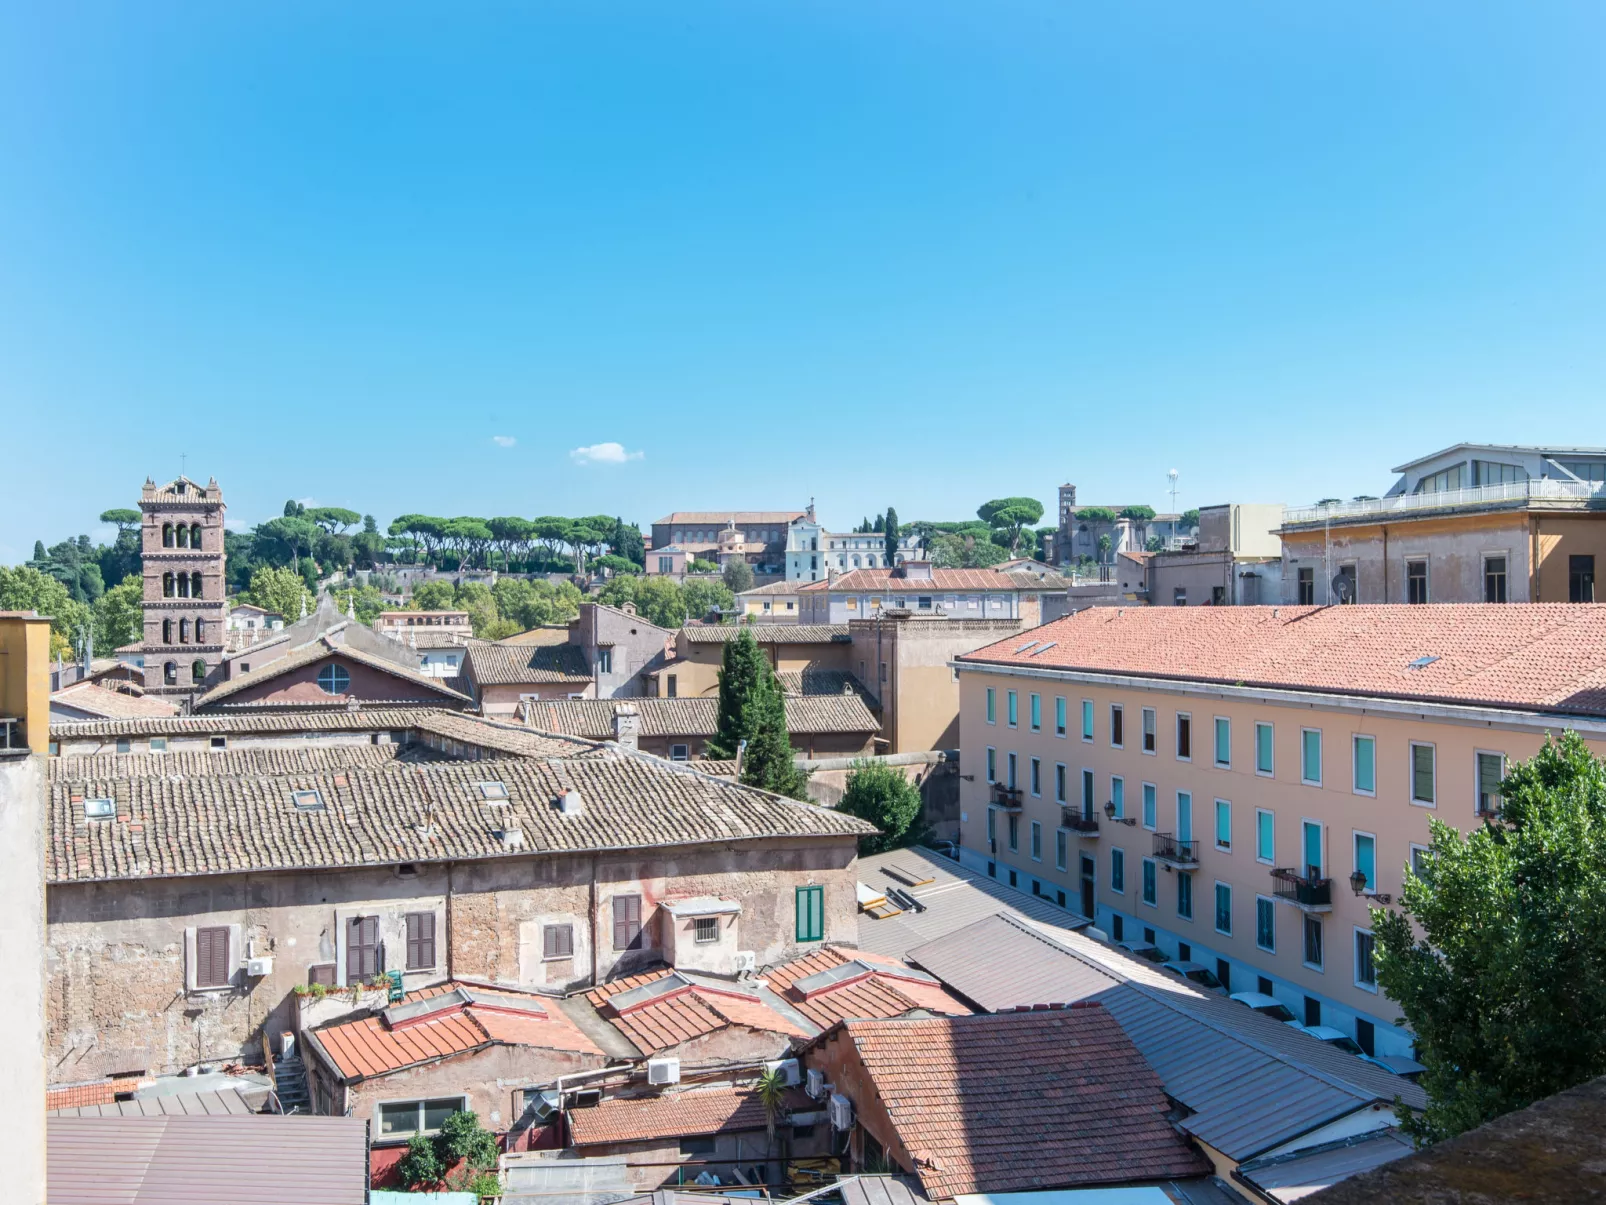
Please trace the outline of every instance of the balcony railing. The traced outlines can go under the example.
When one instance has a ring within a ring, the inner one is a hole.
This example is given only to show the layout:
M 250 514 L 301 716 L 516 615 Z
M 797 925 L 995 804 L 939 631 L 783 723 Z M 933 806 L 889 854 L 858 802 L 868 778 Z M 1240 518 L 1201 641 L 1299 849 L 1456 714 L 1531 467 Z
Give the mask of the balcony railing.
M 1199 842 L 1195 840 L 1179 840 L 1171 833 L 1155 833 L 1153 841 L 1153 855 L 1156 859 L 1167 862 L 1175 866 L 1186 868 L 1196 867 L 1198 863 Z
M 1606 483 L 1574 481 L 1541 478 L 1457 489 L 1395 495 L 1384 497 L 1285 509 L 1283 521 L 1286 526 L 1323 522 L 1329 519 L 1347 519 L 1372 515 L 1385 516 L 1406 512 L 1464 507 L 1474 508 L 1502 503 L 1519 503 L 1536 500 L 1590 502 L 1606 498 Z
M 1083 816 L 1081 812 L 1076 810 L 1067 808 L 1062 810 L 1061 827 L 1075 832 L 1083 836 L 1097 836 L 1099 832 L 1099 823 L 1097 819 Z
M 1271 871 L 1274 895 L 1280 899 L 1308 909 L 1325 909 L 1331 907 L 1331 896 L 1332 880 L 1301 875 L 1296 868 L 1276 868 Z
M 997 805 L 1012 810 L 1019 810 L 1023 804 L 1023 789 L 1009 787 L 999 783 L 994 783 L 992 791 L 993 802 Z

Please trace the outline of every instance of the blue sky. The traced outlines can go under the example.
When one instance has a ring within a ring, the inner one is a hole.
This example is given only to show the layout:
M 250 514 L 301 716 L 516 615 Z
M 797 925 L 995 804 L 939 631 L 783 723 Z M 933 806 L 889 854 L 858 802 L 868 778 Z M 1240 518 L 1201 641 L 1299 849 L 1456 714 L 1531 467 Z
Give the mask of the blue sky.
M 818 505 L 836 526 L 893 503 L 905 519 L 967 517 L 983 499 L 1079 483 L 1082 500 L 1163 503 L 1167 468 L 1180 469 L 1180 506 L 1381 492 L 1392 464 L 1461 439 L 1606 444 L 1606 6 L 1592 4 L 806 3 L 494 5 L 22 5 L 0 14 L 0 442 L 5 445 L 0 561 L 87 528 L 104 507 L 134 504 L 144 476 L 216 475 L 241 523 L 277 514 L 288 496 L 394 514 L 618 513 L 644 523 L 671 509 Z M 609 443 L 627 458 L 586 464 L 572 452 Z

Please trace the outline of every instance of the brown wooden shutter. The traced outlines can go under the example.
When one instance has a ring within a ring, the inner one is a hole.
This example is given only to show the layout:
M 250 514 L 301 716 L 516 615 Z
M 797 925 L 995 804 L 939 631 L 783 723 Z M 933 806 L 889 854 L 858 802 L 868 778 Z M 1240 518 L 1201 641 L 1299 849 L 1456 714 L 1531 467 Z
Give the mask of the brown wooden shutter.
M 353 917 L 348 920 L 347 965 L 346 979 L 348 984 L 366 980 L 379 972 L 378 951 L 378 917 Z
M 613 898 L 614 938 L 614 949 L 625 950 L 635 948 L 641 931 L 641 897 L 637 895 L 620 895 Z
M 196 986 L 201 987 L 227 986 L 231 979 L 229 961 L 229 929 L 225 927 L 210 927 L 196 929 Z
M 406 916 L 407 941 L 406 964 L 408 969 L 431 969 L 436 965 L 435 944 L 435 915 L 431 913 L 413 913 Z
M 331 963 L 312 965 L 308 970 L 308 985 L 322 985 L 328 987 L 336 986 L 335 965 Z
M 548 925 L 543 928 L 543 958 L 550 959 L 571 958 L 573 954 L 573 928 L 569 925 Z

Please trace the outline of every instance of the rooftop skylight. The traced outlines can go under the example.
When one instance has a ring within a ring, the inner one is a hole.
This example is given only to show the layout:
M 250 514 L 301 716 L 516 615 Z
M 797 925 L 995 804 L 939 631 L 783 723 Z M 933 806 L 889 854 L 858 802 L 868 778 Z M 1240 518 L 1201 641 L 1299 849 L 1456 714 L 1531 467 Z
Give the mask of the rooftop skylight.
M 1441 659 L 1438 655 L 1425 655 L 1410 662 L 1407 667 L 1408 670 L 1421 670 Z
M 320 791 L 316 789 L 308 789 L 304 790 L 295 790 L 290 793 L 295 809 L 303 811 L 324 810 L 325 804 Z
M 83 800 L 86 819 L 99 820 L 108 820 L 113 818 L 115 814 L 115 805 L 112 799 L 106 798 L 94 798 Z

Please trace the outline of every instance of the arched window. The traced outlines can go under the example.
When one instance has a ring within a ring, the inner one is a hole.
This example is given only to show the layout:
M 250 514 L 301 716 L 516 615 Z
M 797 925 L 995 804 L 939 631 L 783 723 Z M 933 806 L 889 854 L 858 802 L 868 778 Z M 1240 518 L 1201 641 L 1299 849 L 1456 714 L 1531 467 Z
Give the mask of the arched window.
M 164 645 L 171 643 L 172 623 L 171 619 L 164 619 L 162 622 L 162 635 L 161 640 Z
M 177 663 L 169 661 L 164 664 L 164 680 L 167 685 L 176 685 L 178 681 L 178 676 Z
M 199 644 L 204 642 L 204 637 L 205 621 L 201 618 L 196 618 L 194 622 L 194 634 L 195 642 Z
M 861 567 L 861 559 L 859 555 L 855 554 L 852 558 L 852 564 L 855 569 Z
M 181 598 L 189 598 L 189 584 L 190 580 L 188 574 L 181 572 L 177 574 L 177 596 Z
M 193 682 L 198 683 L 204 682 L 207 672 L 207 663 L 203 660 L 197 660 L 192 663 L 191 669 Z
M 190 533 L 190 546 L 194 549 L 202 549 L 202 529 L 200 524 L 196 523 L 191 526 Z
M 203 583 L 202 574 L 198 571 L 191 573 L 191 586 L 190 597 L 197 598 L 201 598 L 203 594 Z
M 322 668 L 317 675 L 317 684 L 326 694 L 337 695 L 345 692 L 350 685 L 350 676 L 348 671 L 343 667 L 337 664 L 329 664 Z
M 180 643 L 189 643 L 189 620 L 186 618 L 181 618 L 179 622 L 179 637 Z
M 175 580 L 173 572 L 168 572 L 163 574 L 162 583 L 162 591 L 164 597 L 170 598 L 175 596 Z
M 163 525 L 162 532 L 162 542 L 164 547 L 174 547 L 174 534 L 173 525 L 169 523 Z
M 175 531 L 176 537 L 177 547 L 182 548 L 187 548 L 189 544 L 189 530 L 186 525 L 178 524 Z

